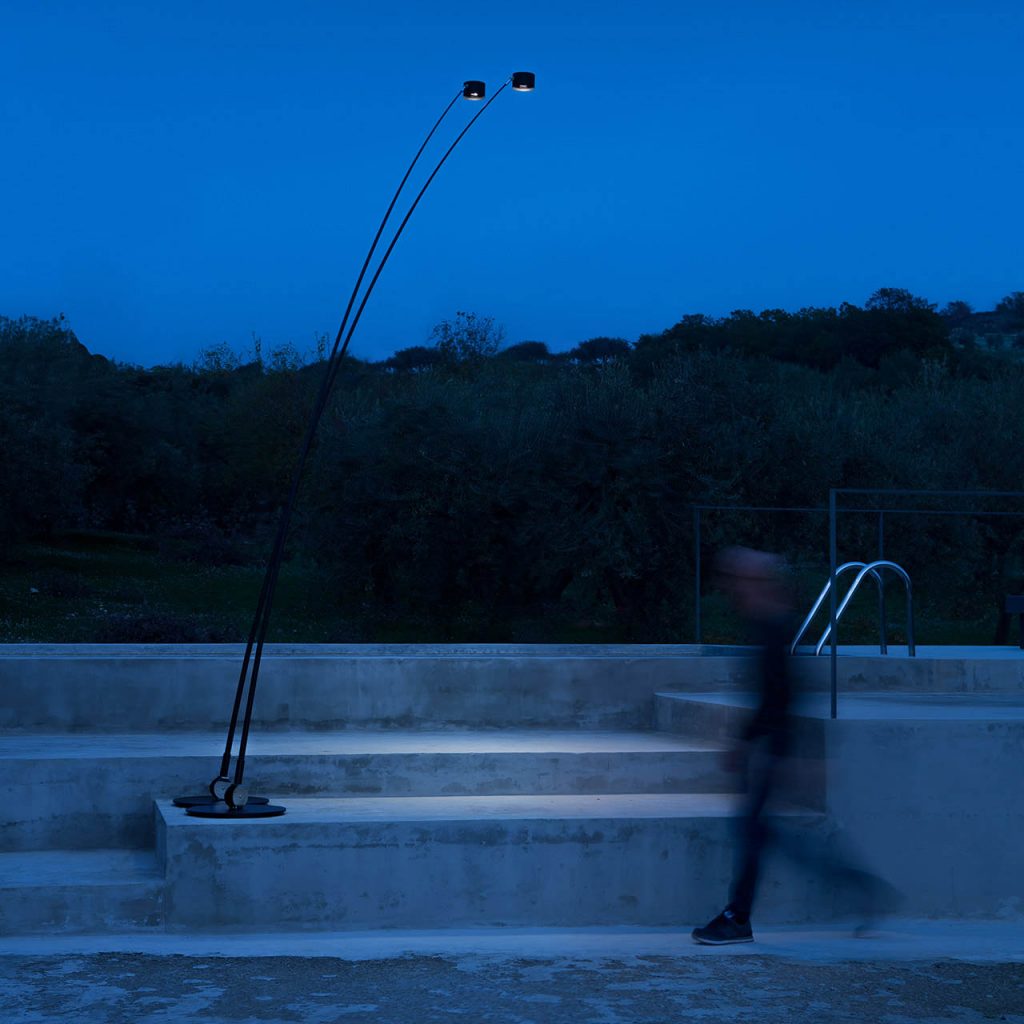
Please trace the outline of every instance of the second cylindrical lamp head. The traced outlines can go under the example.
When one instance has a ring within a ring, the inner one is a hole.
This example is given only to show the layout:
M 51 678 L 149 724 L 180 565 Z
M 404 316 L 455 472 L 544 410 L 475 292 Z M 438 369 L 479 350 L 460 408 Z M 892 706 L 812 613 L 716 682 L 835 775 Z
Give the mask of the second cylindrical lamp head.
M 511 80 L 512 90 L 523 92 L 533 91 L 535 87 L 535 76 L 533 72 L 520 71 L 513 73 Z M 486 87 L 484 82 L 476 80 L 469 80 L 464 82 L 463 97 L 470 100 L 481 100 L 485 97 Z

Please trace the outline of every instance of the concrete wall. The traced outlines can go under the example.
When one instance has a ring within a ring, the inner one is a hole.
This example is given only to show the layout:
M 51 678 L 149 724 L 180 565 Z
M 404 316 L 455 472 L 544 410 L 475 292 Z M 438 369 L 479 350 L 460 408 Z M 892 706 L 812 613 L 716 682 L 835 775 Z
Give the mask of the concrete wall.
M 258 728 L 383 728 L 516 727 L 649 728 L 654 718 L 654 691 L 707 692 L 746 689 L 748 661 L 741 649 L 687 645 L 484 645 L 449 647 L 421 645 L 268 645 L 263 662 L 254 719 Z M 0 731 L 124 731 L 220 729 L 227 725 L 243 652 L 238 645 L 5 645 L 0 652 Z M 941 692 L 1024 692 L 1024 658 L 1013 648 L 1003 656 L 985 659 L 920 656 L 853 656 L 840 659 L 840 688 L 843 692 L 890 689 Z M 799 661 L 809 689 L 828 687 L 828 658 L 804 658 Z
M 685 797 L 660 800 L 665 812 L 631 816 L 616 800 L 572 801 L 571 813 L 534 798 L 535 812 L 499 813 L 492 807 L 456 807 L 427 816 L 400 799 L 397 810 L 368 812 L 348 801 L 295 801 L 284 818 L 244 823 L 203 822 L 162 803 L 157 808 L 158 855 L 166 870 L 165 910 L 167 930 L 423 928 L 499 925 L 515 926 L 678 925 L 705 921 L 720 909 L 731 877 L 734 820 L 725 814 L 722 799 L 695 801 L 688 814 Z M 782 863 L 761 889 L 761 907 L 764 920 L 799 921 L 819 919 L 832 898 L 819 881 Z M 793 829 L 815 829 L 814 816 L 793 818 Z
M 904 913 L 949 917 L 1024 917 L 1024 721 L 847 721 L 824 722 L 828 755 L 827 809 L 830 817 L 868 864 L 905 894 Z
M 840 719 L 830 720 L 821 694 L 808 703 L 818 706 L 797 717 L 793 756 L 787 759 L 780 782 L 785 799 L 825 811 L 833 843 L 846 857 L 885 879 L 903 893 L 902 913 L 918 916 L 1024 918 L 1024 700 L 1013 695 L 886 693 L 873 696 L 849 696 L 840 701 Z M 684 735 L 699 735 L 725 743 L 739 734 L 750 713 L 748 700 L 725 694 L 690 695 L 660 694 L 657 699 L 658 728 Z
M 654 690 L 666 688 L 705 689 L 712 685 L 735 686 L 742 684 L 742 658 L 693 656 L 700 648 L 643 646 L 621 648 L 588 646 L 477 647 L 270 645 L 261 668 L 254 722 L 260 728 L 381 728 L 516 727 L 648 728 L 652 720 Z M 0 730 L 98 731 L 189 730 L 225 727 L 231 710 L 243 649 L 235 645 L 160 646 L 85 645 L 78 647 L 9 645 L 0 654 Z

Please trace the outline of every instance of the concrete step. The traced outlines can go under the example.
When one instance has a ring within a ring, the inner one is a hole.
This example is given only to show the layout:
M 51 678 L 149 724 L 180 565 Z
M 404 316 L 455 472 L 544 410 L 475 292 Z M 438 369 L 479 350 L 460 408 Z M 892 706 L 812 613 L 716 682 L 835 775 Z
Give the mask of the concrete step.
M 655 698 L 658 729 L 686 737 L 699 736 L 724 747 L 733 746 L 751 718 L 758 699 L 755 694 L 696 694 L 658 693 Z M 827 790 L 826 725 L 824 718 L 807 712 L 807 707 L 797 701 L 793 716 L 793 741 L 786 759 L 777 769 L 776 784 L 778 793 L 790 803 L 819 811 L 825 811 Z M 828 695 L 815 693 L 810 699 L 815 711 L 828 707 Z
M 757 697 L 754 693 L 742 693 L 729 700 L 723 700 L 721 693 L 691 693 L 659 691 L 655 695 L 655 727 L 662 732 L 686 736 L 699 736 L 725 745 L 733 741 L 740 733 L 756 705 Z
M 1024 721 L 1024 694 L 965 691 L 928 693 L 916 692 L 869 691 L 837 694 L 838 721 L 882 724 L 907 722 L 976 724 L 983 726 Z M 699 735 L 711 742 L 724 743 L 736 736 L 752 713 L 758 698 L 750 692 L 716 693 L 662 692 L 655 693 L 655 724 L 663 732 L 680 735 Z M 795 698 L 791 711 L 797 733 L 804 742 L 820 742 L 827 724 L 831 722 L 831 698 L 826 692 L 801 693 Z
M 259 728 L 372 728 L 519 727 L 607 729 L 651 727 L 654 691 L 731 692 L 750 688 L 750 648 L 693 645 L 267 645 L 254 715 Z M 199 731 L 226 726 L 241 662 L 241 645 L 66 645 L 0 644 L 0 731 Z M 872 690 L 1024 693 L 1024 654 L 1017 648 L 919 648 L 915 659 L 894 652 L 885 658 L 868 648 L 843 647 L 837 664 L 841 692 Z M 807 688 L 821 690 L 829 687 L 829 658 L 800 657 L 795 662 Z
M 673 692 L 660 692 L 655 695 L 655 725 L 662 732 L 689 737 L 701 737 L 706 741 L 726 746 L 739 736 L 750 719 L 758 702 L 758 697 L 752 693 L 709 693 L 697 694 Z M 824 694 L 815 694 L 806 700 L 798 700 L 793 707 L 793 726 L 798 752 L 803 757 L 824 757 L 824 723 L 827 717 L 828 697 Z
M 378 731 L 255 733 L 251 736 L 245 776 L 253 791 L 277 800 L 291 797 L 724 792 L 734 788 L 734 779 L 721 770 L 717 745 L 702 740 L 640 732 L 528 731 L 410 732 Z M 212 733 L 114 735 L 24 735 L 0 737 L 0 850 L 152 846 L 153 840 L 152 800 L 203 791 L 218 768 L 224 735 Z
M 157 807 L 158 853 L 166 867 L 166 917 L 168 930 L 225 930 L 423 928 L 499 925 L 568 926 L 612 924 L 679 925 L 713 916 L 725 900 L 731 875 L 736 798 L 712 794 L 444 797 L 290 800 L 284 817 L 249 821 L 214 821 L 192 818 L 164 800 Z M 758 907 L 759 921 L 796 921 L 826 917 L 833 898 L 827 882 L 774 863 L 763 881 Z M 821 830 L 820 815 L 788 810 L 775 820 L 798 832 Z
M 692 688 L 692 678 L 710 676 L 701 689 L 713 689 L 740 657 L 692 657 L 708 649 L 686 645 L 489 645 L 441 647 L 420 645 L 266 645 L 254 716 L 259 728 L 409 728 L 486 727 L 620 729 L 650 728 L 654 690 L 661 686 Z M 0 650 L 0 691 L 6 695 L 0 710 L 0 731 L 105 731 L 202 730 L 227 726 L 243 652 L 240 645 L 4 645 Z
M 10 935 L 121 932 L 162 928 L 164 879 L 154 851 L 99 850 L 87 852 L 47 851 L 0 854 L 0 934 Z

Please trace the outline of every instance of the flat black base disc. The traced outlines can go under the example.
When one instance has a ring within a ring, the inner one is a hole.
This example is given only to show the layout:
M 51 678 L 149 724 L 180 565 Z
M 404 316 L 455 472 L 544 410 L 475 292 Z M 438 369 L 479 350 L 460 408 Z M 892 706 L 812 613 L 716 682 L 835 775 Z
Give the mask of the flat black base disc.
M 208 794 L 202 795 L 178 797 L 173 800 L 173 804 L 178 807 L 187 808 L 199 806 L 212 806 L 219 802 L 215 798 Z M 248 799 L 248 805 L 267 805 L 269 802 L 266 797 L 253 796 Z
M 279 816 L 285 814 L 286 810 L 283 806 L 264 803 L 254 805 L 251 799 L 244 808 L 232 809 L 224 802 L 195 806 L 187 809 L 186 813 L 190 816 L 226 820 L 236 820 Z

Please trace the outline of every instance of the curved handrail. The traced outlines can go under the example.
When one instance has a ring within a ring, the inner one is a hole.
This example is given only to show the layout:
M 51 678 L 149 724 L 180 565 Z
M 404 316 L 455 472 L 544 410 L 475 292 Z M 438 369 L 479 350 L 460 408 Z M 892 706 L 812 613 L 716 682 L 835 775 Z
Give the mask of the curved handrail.
M 865 576 L 872 573 L 878 577 L 878 570 L 891 570 L 902 578 L 906 589 L 907 601 L 907 636 L 908 656 L 915 657 L 915 649 L 913 628 L 912 584 L 908 573 L 896 563 L 886 560 L 877 560 L 864 566 L 858 573 L 837 610 L 835 618 L 836 624 Z M 816 645 L 815 655 L 818 656 L 831 634 L 832 623 L 830 623 Z
M 832 583 L 831 577 L 825 584 L 813 606 L 801 625 L 790 646 L 790 654 L 795 654 L 798 645 L 804 634 L 829 593 Z M 876 571 L 872 571 L 879 589 L 880 609 L 882 613 L 880 624 L 880 645 L 881 653 L 887 653 L 886 639 L 885 635 L 886 627 L 884 618 L 883 585 L 881 574 Z M 838 567 L 835 574 L 836 580 L 844 573 L 854 568 L 863 569 L 868 564 L 860 561 L 850 561 Z

